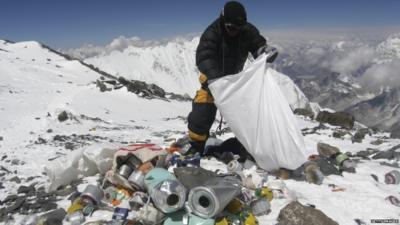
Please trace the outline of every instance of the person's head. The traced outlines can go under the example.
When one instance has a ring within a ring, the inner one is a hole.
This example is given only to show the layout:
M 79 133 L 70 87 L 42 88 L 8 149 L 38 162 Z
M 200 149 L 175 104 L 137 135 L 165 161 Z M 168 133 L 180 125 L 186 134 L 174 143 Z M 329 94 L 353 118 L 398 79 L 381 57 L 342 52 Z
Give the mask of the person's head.
M 229 35 L 231 36 L 235 36 L 240 33 L 240 32 L 243 27 L 247 22 L 247 18 L 246 13 L 244 6 L 240 3 L 236 1 L 228 1 L 224 6 L 222 13 L 224 28 Z

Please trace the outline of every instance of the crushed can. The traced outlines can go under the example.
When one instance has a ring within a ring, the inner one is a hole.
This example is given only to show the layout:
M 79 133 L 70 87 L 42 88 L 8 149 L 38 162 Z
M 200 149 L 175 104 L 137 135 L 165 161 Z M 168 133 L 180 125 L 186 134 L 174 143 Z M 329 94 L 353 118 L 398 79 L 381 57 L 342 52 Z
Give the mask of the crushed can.
M 97 205 L 99 205 L 100 204 L 102 199 L 103 199 L 104 193 L 102 189 L 98 186 L 94 185 L 87 185 L 80 197 L 83 202 L 86 203 Z
M 132 197 L 129 201 L 129 204 L 132 210 L 137 211 L 147 203 L 149 199 L 149 197 L 146 193 L 142 192 L 135 192 Z
M 230 161 L 227 165 L 227 168 L 228 172 L 238 172 L 243 170 L 243 166 L 236 160 L 234 160 Z
M 389 202 L 393 205 L 398 206 L 396 207 L 400 207 L 400 200 L 394 196 L 388 196 L 385 200 Z
M 68 222 L 72 225 L 80 225 L 84 223 L 85 222 L 85 218 L 82 212 L 83 211 L 76 211 L 74 212 L 66 217 Z
M 262 197 L 264 198 L 260 198 L 253 201 L 250 206 L 253 214 L 256 216 L 267 215 L 270 211 L 271 206 L 269 202 L 266 198 Z
M 219 213 L 236 197 L 241 193 L 241 186 L 242 188 L 241 180 L 235 176 L 226 176 L 224 177 L 216 177 L 206 181 L 204 185 L 196 187 L 190 190 L 188 201 L 188 205 L 191 210 L 194 214 L 203 218 L 211 218 Z
M 392 184 L 396 185 L 400 183 L 400 171 L 394 170 L 391 171 L 385 174 L 385 183 L 388 184 Z
M 155 168 L 147 173 L 145 177 L 145 186 L 148 191 L 150 197 L 153 201 L 154 205 L 164 213 L 169 213 L 177 211 L 183 207 L 186 200 L 186 188 L 178 181 L 176 177 L 166 170 L 162 168 Z
M 122 164 L 118 170 L 118 174 L 126 179 L 128 179 L 128 178 L 133 171 L 134 169 L 126 164 L 123 164 L 123 166 Z

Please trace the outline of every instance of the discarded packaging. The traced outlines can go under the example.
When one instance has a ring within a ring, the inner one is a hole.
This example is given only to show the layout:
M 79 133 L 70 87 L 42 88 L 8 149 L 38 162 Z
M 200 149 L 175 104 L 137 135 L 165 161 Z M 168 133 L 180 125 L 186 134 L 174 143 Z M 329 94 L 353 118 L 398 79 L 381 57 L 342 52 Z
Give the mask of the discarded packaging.
M 184 186 L 170 173 L 166 170 L 162 168 L 155 168 L 145 175 L 145 186 L 153 202 L 158 209 L 165 213 L 169 213 L 177 211 L 183 207 L 186 199 L 186 190 Z
M 176 154 L 171 158 L 170 163 L 173 165 L 177 164 L 177 167 L 199 167 L 200 165 L 201 157 L 199 153 L 194 154 L 196 155 L 190 156 L 185 156 Z
M 149 204 L 146 204 L 145 206 L 141 208 L 138 214 L 138 220 L 147 225 L 154 225 L 159 224 L 165 219 L 165 215 L 160 211 L 156 208 Z
M 99 205 L 102 199 L 103 199 L 104 193 L 102 189 L 98 186 L 94 185 L 88 185 L 84 190 L 81 195 L 80 197 L 81 199 L 84 203 L 88 203 L 96 205 Z
M 129 213 L 129 209 L 125 208 L 121 208 L 117 207 L 114 210 L 114 212 L 112 218 L 114 220 L 121 221 L 125 221 Z
M 195 187 L 190 191 L 188 199 L 188 204 L 193 213 L 203 218 L 211 218 L 221 212 L 228 204 L 230 201 L 241 193 L 241 181 L 236 177 L 230 176 L 225 177 L 216 177 L 209 180 L 205 182 L 204 186 Z
M 142 174 L 146 174 L 153 169 L 154 169 L 154 165 L 150 162 L 146 162 L 142 164 L 138 169 L 139 170 L 142 172 L 144 173 Z
M 267 198 L 269 200 L 267 201 L 272 201 L 273 197 L 273 192 L 267 187 L 264 187 L 256 189 L 255 193 L 256 197 L 260 198 L 261 197 Z
M 240 213 L 243 209 L 245 205 L 244 204 L 239 198 L 235 198 L 227 205 L 226 210 L 230 213 L 235 214 Z
M 394 170 L 391 171 L 385 174 L 385 183 L 388 184 L 399 184 L 400 182 L 400 171 Z
M 252 202 L 250 206 L 253 214 L 256 216 L 267 215 L 270 211 L 271 206 L 269 202 L 266 198 L 260 198 Z

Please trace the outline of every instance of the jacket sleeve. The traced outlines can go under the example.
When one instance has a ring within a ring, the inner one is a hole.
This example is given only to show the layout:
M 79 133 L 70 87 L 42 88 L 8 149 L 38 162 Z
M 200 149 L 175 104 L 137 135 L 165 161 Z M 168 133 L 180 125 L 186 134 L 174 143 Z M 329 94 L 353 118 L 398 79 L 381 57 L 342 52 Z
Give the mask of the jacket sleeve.
M 219 64 L 219 58 L 222 57 L 218 55 L 220 44 L 221 37 L 218 34 L 214 27 L 210 26 L 206 30 L 202 35 L 196 52 L 196 64 L 200 72 L 204 74 L 209 79 L 220 77 L 222 73 L 221 68 Z
M 250 41 L 250 51 L 254 58 L 257 58 L 258 56 L 258 52 L 256 51 L 262 47 L 266 47 L 267 45 L 266 39 L 262 36 L 257 28 L 251 24 L 248 24 L 248 37 Z

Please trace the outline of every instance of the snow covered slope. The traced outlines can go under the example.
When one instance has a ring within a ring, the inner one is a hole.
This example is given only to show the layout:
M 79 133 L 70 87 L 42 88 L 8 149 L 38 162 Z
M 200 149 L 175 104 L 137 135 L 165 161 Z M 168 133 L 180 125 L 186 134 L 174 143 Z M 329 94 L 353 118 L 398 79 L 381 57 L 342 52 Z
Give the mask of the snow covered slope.
M 165 101 L 157 99 L 144 99 L 123 89 L 101 92 L 96 87 L 94 82 L 100 75 L 76 61 L 71 61 L 49 51 L 36 42 L 8 43 L 0 40 L 0 202 L 11 194 L 16 194 L 19 186 L 34 184 L 36 188 L 48 186 L 48 179 L 44 172 L 43 168 L 56 161 L 64 161 L 88 147 L 100 149 L 105 146 L 121 146 L 138 141 L 151 141 L 167 147 L 171 139 L 179 137 L 187 131 L 184 119 L 192 107 L 190 102 Z M 356 174 L 345 173 L 341 176 L 331 175 L 319 186 L 301 181 L 289 180 L 283 181 L 302 204 L 312 204 L 340 224 L 356 224 L 355 219 L 359 219 L 369 223 L 371 219 L 400 218 L 399 208 L 383 200 L 391 194 L 400 198 L 400 185 L 387 185 L 383 182 L 385 173 L 395 168 L 380 164 L 380 162 L 395 162 L 384 160 L 370 160 L 360 159 Z M 362 143 L 352 143 L 351 136 L 355 129 L 341 138 L 333 138 L 332 133 L 341 128 L 329 126 L 321 128 L 318 122 L 301 117 L 297 117 L 298 124 L 305 133 L 306 148 L 311 152 L 316 152 L 316 144 L 321 141 L 338 147 L 344 152 L 356 153 L 369 148 L 385 150 L 400 144 L 399 140 L 387 139 L 388 133 L 378 133 L 366 136 Z M 289 198 L 272 200 L 271 214 L 259 217 L 260 225 L 276 224 L 280 209 L 290 202 Z M 202 160 L 203 167 L 226 171 L 226 164 L 212 160 Z M 66 111 L 68 119 L 61 123 L 57 117 L 61 111 Z M 65 199 L 59 199 L 58 206 L 66 208 L 70 202 Z M 110 214 L 96 214 L 87 220 L 96 220 Z M 85 178 L 83 182 L 94 182 L 98 176 Z M 382 144 L 374 146 L 371 142 L 381 138 Z M 338 192 L 332 190 L 334 185 L 344 189 Z M 371 174 L 377 175 L 379 182 L 372 179 Z M 78 188 L 81 192 L 86 184 L 82 184 Z M 221 138 L 233 136 L 230 132 Z M 273 180 L 274 176 L 268 174 L 268 179 Z M 253 169 L 249 173 L 257 174 Z M 0 215 L 3 207 L 0 203 Z M 17 220 L 22 217 L 14 215 Z M 280 83 L 286 83 L 285 78 Z M 322 129 L 312 129 L 318 127 Z
M 154 45 L 146 47 L 128 46 L 120 51 L 116 50 L 99 55 L 91 58 L 85 59 L 85 62 L 92 64 L 107 72 L 117 76 L 121 75 L 131 79 L 139 80 L 156 84 L 166 90 L 182 94 L 188 93 L 191 97 L 199 87 L 198 80 L 199 73 L 195 65 L 195 51 L 200 38 L 195 38 L 189 41 L 178 39 L 164 44 Z

